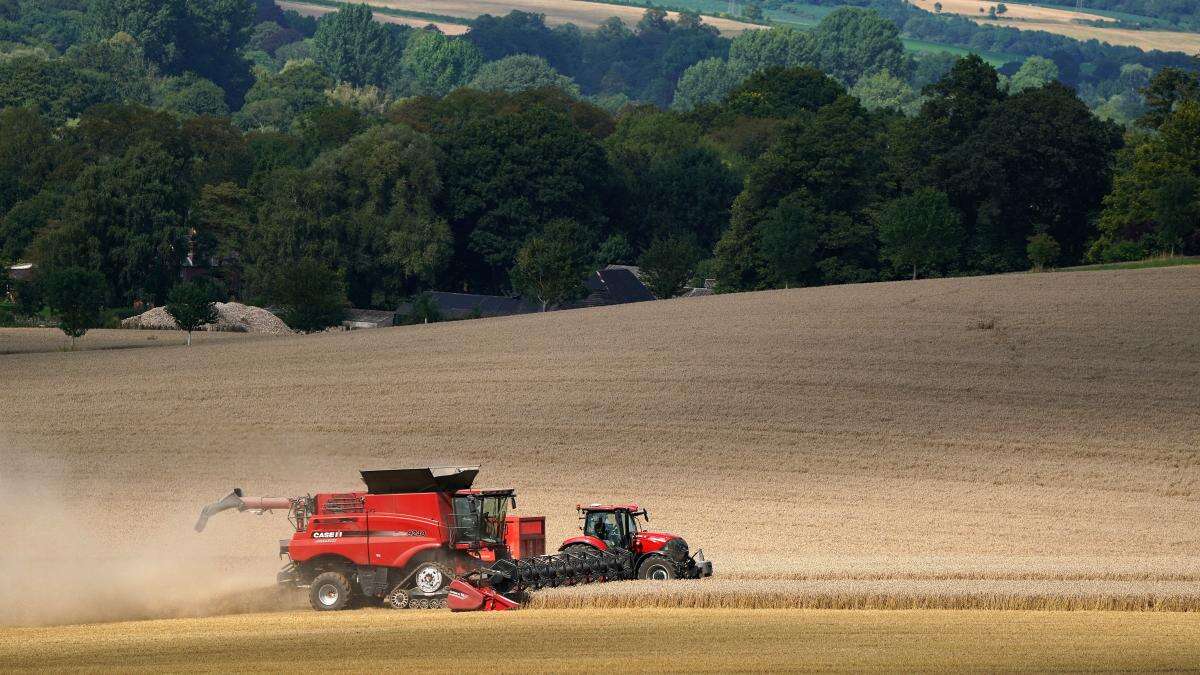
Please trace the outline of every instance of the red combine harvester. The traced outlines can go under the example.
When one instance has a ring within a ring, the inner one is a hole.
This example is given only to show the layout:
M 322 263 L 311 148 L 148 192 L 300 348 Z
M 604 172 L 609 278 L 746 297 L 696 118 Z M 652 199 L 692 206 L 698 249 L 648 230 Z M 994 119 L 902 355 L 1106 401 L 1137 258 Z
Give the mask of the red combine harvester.
M 224 510 L 287 510 L 295 531 L 291 538 L 280 542 L 279 552 L 290 560 L 278 576 L 279 583 L 308 589 L 309 602 L 316 610 L 339 610 L 358 602 L 382 602 L 394 608 L 448 606 L 455 611 L 514 609 L 526 592 L 545 587 L 636 578 L 663 579 L 710 576 L 713 568 L 700 552 L 691 557 L 681 537 L 638 530 L 636 519 L 647 514 L 633 505 L 578 507 L 584 518 L 584 536 L 568 539 L 557 554 L 545 555 L 545 518 L 508 515 L 507 509 L 516 505 L 514 490 L 472 490 L 478 467 L 361 471 L 367 491 L 284 498 L 246 498 L 240 489 L 203 509 L 195 529 L 202 532 L 209 517 Z

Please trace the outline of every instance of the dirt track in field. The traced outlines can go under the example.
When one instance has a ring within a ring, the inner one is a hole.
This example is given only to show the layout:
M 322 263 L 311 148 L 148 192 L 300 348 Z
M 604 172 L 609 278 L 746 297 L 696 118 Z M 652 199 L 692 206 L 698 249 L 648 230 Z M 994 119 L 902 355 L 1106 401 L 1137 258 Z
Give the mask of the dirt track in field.
M 0 507 L 22 516 L 0 520 L 0 538 L 11 546 L 0 560 L 0 623 L 23 624 L 206 614 L 284 606 L 261 594 L 277 570 L 276 541 L 290 531 L 282 515 L 221 514 L 201 536 L 190 530 L 200 506 L 240 485 L 250 494 L 287 495 L 358 487 L 358 468 L 482 463 L 481 486 L 517 488 L 522 512 L 547 515 L 552 545 L 575 528 L 573 504 L 600 500 L 637 501 L 650 508 L 653 527 L 680 533 L 714 560 L 721 582 L 743 579 L 749 594 L 765 578 L 836 581 L 830 595 L 883 591 L 952 599 L 998 587 L 1030 598 L 1050 585 L 1061 598 L 1086 597 L 1100 587 L 1112 598 L 1188 597 L 1175 583 L 1200 580 L 1200 267 L 1150 270 L 1002 276 L 777 291 L 424 326 L 144 349 L 0 355 Z

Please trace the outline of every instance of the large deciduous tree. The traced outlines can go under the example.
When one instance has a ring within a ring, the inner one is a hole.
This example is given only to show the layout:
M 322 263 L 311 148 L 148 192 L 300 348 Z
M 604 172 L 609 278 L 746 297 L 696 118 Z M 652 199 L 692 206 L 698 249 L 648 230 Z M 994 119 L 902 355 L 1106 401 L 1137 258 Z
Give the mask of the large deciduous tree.
M 590 255 L 584 243 L 587 239 L 579 224 L 568 219 L 557 219 L 547 224 L 543 232 L 529 239 L 518 251 L 511 274 L 511 282 L 515 290 L 538 301 L 543 312 L 550 307 L 584 296 L 585 291 L 583 281 L 589 269 Z
M 574 96 L 579 96 L 580 90 L 570 78 L 558 73 L 544 58 L 524 54 L 510 56 L 483 65 L 470 83 L 472 87 L 487 91 L 504 91 L 512 93 L 527 90 L 554 87 Z
M 173 318 L 180 329 L 186 332 L 186 345 L 191 346 L 192 332 L 199 329 L 206 324 L 216 323 L 218 316 L 213 302 L 210 297 L 207 289 L 195 283 L 186 282 L 176 285 L 168 294 L 165 309 L 169 315 Z
M 654 240 L 638 260 L 644 283 L 658 299 L 672 298 L 682 291 L 691 277 L 699 258 L 699 252 L 691 239 L 680 235 Z
M 418 31 L 409 38 L 400 61 L 400 71 L 393 87 L 415 95 L 443 96 L 455 88 L 465 85 L 470 82 L 484 61 L 477 47 L 465 39 L 448 37 L 436 31 Z
M 921 268 L 938 269 L 957 260 L 963 237 L 961 217 L 950 204 L 945 194 L 929 188 L 924 188 L 914 193 L 890 201 L 881 208 L 877 218 L 882 256 L 901 269 L 911 269 L 915 281 Z
M 390 65 L 397 62 L 404 41 L 382 24 L 375 21 L 370 7 L 365 4 L 346 4 L 336 12 L 322 18 L 313 39 L 315 61 L 338 82 L 347 82 L 356 86 L 372 85 L 383 86 L 388 82 Z
M 62 267 L 45 272 L 39 282 L 46 302 L 59 318 L 58 326 L 71 340 L 72 350 L 77 338 L 81 337 L 90 329 L 99 326 L 107 292 L 104 277 L 97 271 L 80 267 Z
M 602 148 L 594 139 L 574 125 L 569 115 L 537 102 L 519 109 L 507 109 L 492 115 L 470 116 L 443 140 L 447 155 L 445 163 L 446 203 L 457 242 L 460 280 L 480 290 L 499 291 L 505 286 L 505 274 L 513 265 L 517 251 L 548 222 L 564 217 L 578 222 L 590 246 L 606 238 L 617 183 Z

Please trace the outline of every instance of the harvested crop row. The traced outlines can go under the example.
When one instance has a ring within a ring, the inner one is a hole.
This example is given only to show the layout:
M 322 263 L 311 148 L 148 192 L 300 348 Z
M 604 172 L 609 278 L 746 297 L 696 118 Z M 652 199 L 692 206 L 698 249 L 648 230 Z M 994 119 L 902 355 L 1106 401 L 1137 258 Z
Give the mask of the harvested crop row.
M 854 581 L 745 581 L 712 579 L 694 582 L 630 582 L 560 588 L 538 592 L 534 596 L 530 607 L 548 609 L 706 608 L 713 609 L 876 609 L 891 610 L 914 609 L 1147 611 L 1200 611 L 1200 586 L 1186 582 L 1122 582 L 1100 581 L 1050 582 L 907 580 Z

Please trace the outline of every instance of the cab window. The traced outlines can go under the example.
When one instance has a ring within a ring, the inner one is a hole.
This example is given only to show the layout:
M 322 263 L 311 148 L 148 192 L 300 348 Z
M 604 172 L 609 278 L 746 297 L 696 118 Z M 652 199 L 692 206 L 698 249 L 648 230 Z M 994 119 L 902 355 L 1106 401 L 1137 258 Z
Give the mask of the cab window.
M 622 522 L 618 519 L 618 514 L 613 512 L 589 512 L 585 521 L 584 534 L 601 540 L 611 546 L 622 546 L 623 540 Z

